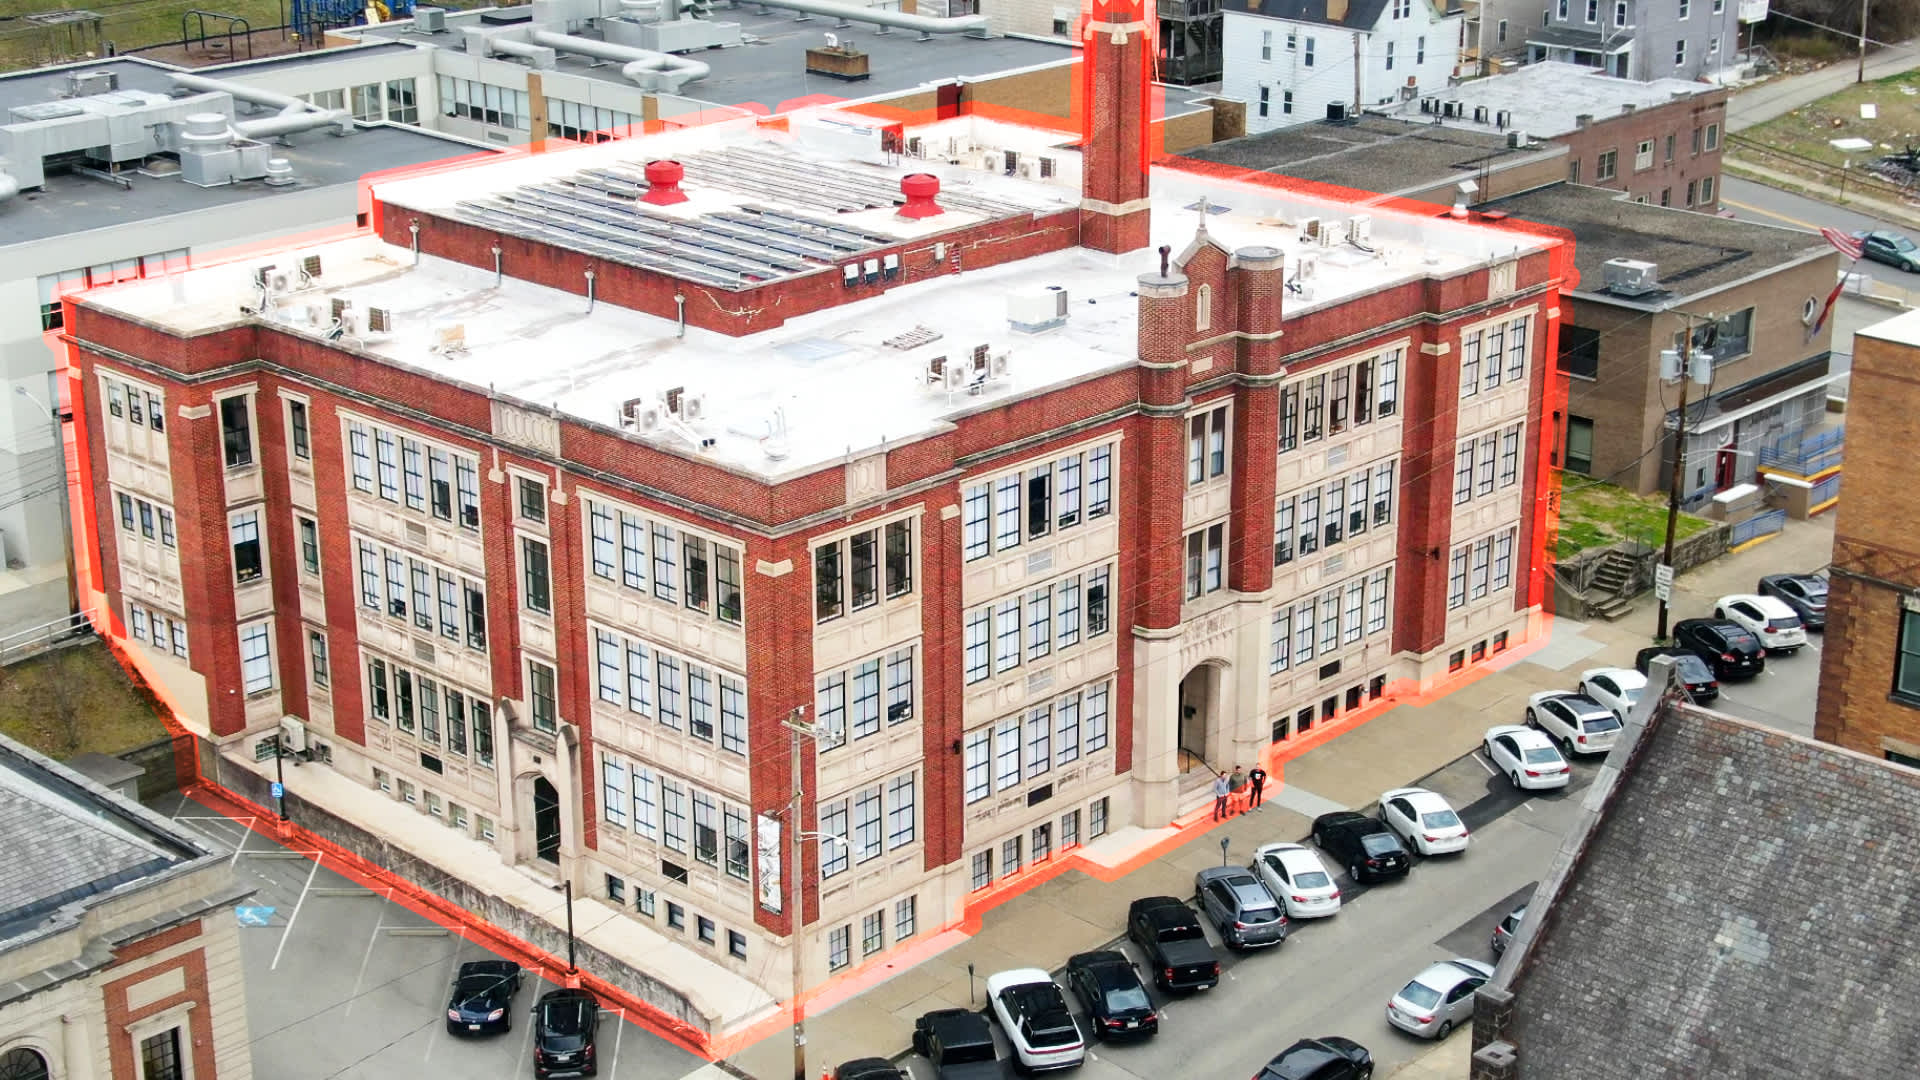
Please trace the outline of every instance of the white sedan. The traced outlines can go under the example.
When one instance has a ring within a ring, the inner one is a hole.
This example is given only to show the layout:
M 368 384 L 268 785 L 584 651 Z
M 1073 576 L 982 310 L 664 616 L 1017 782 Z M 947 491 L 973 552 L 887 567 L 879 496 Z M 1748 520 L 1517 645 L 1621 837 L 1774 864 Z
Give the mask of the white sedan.
M 1527 726 L 1542 730 L 1555 739 L 1565 757 L 1586 753 L 1604 753 L 1612 749 L 1622 727 L 1621 719 L 1607 706 L 1587 694 L 1562 691 L 1547 691 L 1531 695 L 1525 716 Z
M 1755 635 L 1768 653 L 1792 653 L 1807 644 L 1806 630 L 1799 614 L 1777 597 L 1748 594 L 1722 596 L 1716 604 L 1714 615 L 1739 624 Z
M 1304 845 L 1293 843 L 1270 843 L 1257 847 L 1251 867 L 1271 894 L 1282 902 L 1290 919 L 1323 917 L 1337 913 L 1341 906 L 1341 892 L 1315 852 Z
M 1492 767 L 1507 777 L 1516 788 L 1530 791 L 1567 787 L 1571 778 L 1570 766 L 1544 733 L 1519 725 L 1503 725 L 1490 728 L 1484 736 L 1484 751 Z
M 1464 851 L 1469 844 L 1469 830 L 1443 797 L 1432 791 L 1420 788 L 1401 788 L 1387 791 L 1380 796 L 1381 819 L 1411 847 L 1424 856 Z
M 1616 667 L 1590 669 L 1582 673 L 1578 691 L 1611 711 L 1623 724 L 1647 686 L 1646 676 L 1636 670 Z

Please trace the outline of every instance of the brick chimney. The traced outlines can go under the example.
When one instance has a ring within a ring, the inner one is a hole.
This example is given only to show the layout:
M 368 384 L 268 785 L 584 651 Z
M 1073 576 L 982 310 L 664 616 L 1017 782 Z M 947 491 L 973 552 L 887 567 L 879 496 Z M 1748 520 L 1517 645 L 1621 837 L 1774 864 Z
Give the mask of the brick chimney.
M 1084 30 L 1083 103 L 1086 118 L 1083 129 L 1083 197 L 1080 213 L 1080 245 L 1112 254 L 1130 252 L 1146 246 L 1149 238 L 1148 155 L 1152 68 L 1151 23 L 1145 15 L 1142 0 L 1096 0 Z

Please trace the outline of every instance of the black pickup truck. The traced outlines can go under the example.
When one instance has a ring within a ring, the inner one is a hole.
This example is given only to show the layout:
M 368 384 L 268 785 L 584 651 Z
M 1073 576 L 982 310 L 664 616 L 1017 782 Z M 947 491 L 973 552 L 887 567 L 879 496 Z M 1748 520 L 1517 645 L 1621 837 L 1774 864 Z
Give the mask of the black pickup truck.
M 936 1068 L 939 1080 L 1001 1080 L 1002 1073 L 988 1020 L 978 1012 L 966 1009 L 950 1008 L 929 1012 L 916 1019 L 913 1037 L 913 1050 L 929 1059 Z
M 1153 973 L 1155 983 L 1163 990 L 1202 990 L 1217 986 L 1220 975 L 1219 960 L 1204 934 L 1198 915 L 1180 900 L 1166 895 L 1135 900 L 1129 908 L 1128 935 L 1143 951 Z

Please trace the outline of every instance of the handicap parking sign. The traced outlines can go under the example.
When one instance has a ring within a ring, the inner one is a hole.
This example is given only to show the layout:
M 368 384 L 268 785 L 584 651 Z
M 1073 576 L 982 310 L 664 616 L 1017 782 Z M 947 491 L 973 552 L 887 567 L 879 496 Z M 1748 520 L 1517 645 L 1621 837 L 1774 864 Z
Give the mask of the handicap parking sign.
M 272 906 L 236 906 L 235 911 L 240 926 L 264 927 L 271 924 L 276 908 Z
M 284 785 L 278 782 L 271 783 L 271 797 L 277 800 L 283 798 L 284 794 Z

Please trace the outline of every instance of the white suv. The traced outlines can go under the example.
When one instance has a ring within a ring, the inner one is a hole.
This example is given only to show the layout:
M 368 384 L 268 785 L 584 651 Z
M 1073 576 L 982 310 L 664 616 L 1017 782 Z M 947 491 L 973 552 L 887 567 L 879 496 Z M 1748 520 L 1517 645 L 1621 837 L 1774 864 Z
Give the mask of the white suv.
M 1807 644 L 1807 633 L 1799 614 L 1777 597 L 1748 594 L 1723 596 L 1716 604 L 1714 616 L 1735 622 L 1753 633 L 1768 653 L 1792 653 Z
M 986 985 L 993 1015 L 1001 1025 L 1014 1051 L 1020 1071 L 1042 1071 L 1077 1067 L 1084 1062 L 1087 1046 L 1060 990 L 1045 970 L 1036 969 L 1015 969 L 988 976 Z

